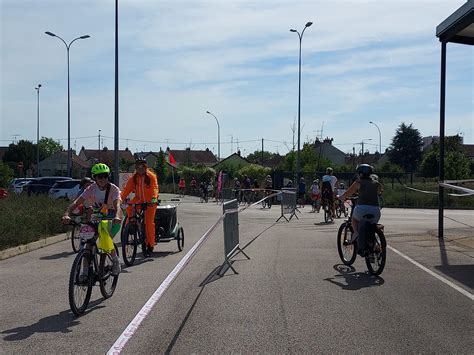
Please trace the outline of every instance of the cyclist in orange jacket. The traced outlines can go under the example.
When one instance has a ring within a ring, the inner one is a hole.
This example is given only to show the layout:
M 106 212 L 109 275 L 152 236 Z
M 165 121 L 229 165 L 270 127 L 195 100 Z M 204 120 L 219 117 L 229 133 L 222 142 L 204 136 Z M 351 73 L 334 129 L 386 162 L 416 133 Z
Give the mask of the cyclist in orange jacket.
M 156 174 L 148 168 L 146 160 L 142 158 L 137 158 L 135 162 L 135 172 L 127 182 L 125 187 L 121 193 L 122 200 L 125 201 L 128 195 L 133 192 L 135 195 L 130 202 L 133 203 L 157 203 L 159 193 L 158 180 Z M 145 210 L 145 223 L 148 252 L 152 252 L 155 245 L 155 223 L 154 221 L 156 209 L 154 205 Z M 127 216 L 131 216 L 133 212 L 132 206 L 128 206 L 127 211 Z

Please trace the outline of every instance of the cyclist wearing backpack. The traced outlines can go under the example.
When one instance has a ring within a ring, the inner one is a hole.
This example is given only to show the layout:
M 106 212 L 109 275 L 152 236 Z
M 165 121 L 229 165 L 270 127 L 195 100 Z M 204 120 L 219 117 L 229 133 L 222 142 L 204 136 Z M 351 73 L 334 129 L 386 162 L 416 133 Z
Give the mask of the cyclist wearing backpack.
M 122 212 L 120 206 L 121 201 L 119 188 L 115 185 L 109 182 L 110 169 L 106 164 L 98 163 L 93 166 L 91 170 L 92 175 L 95 182 L 84 190 L 84 191 L 66 210 L 62 218 L 63 223 L 69 224 L 71 219 L 70 214 L 79 206 L 84 204 L 96 208 L 100 208 L 103 212 L 107 211 L 108 215 L 113 218 L 113 230 L 115 225 L 120 226 L 122 219 Z M 120 273 L 120 265 L 115 249 L 110 252 L 113 261 L 112 274 L 115 276 Z
M 330 166 L 326 170 L 326 175 L 323 176 L 322 181 L 322 190 L 321 188 L 322 196 L 322 202 L 327 201 L 331 210 L 333 219 L 335 217 L 335 206 L 334 201 L 335 193 L 337 192 L 336 188 L 337 182 L 337 178 L 333 174 L 333 170 Z
M 142 158 L 137 158 L 135 162 L 135 172 L 127 182 L 121 196 L 124 201 L 132 191 L 135 195 L 130 202 L 133 203 L 157 203 L 159 193 L 158 180 L 156 174 L 148 168 L 146 160 Z M 155 245 L 155 224 L 154 220 L 156 211 L 156 206 L 151 206 L 145 210 L 145 224 L 148 253 L 152 253 Z M 133 208 L 131 205 L 127 207 L 127 216 L 132 216 Z
M 378 180 L 370 178 L 374 170 L 371 165 L 365 164 L 357 165 L 356 172 L 359 179 L 354 182 L 349 188 L 349 189 L 340 196 L 340 199 L 343 200 L 357 193 L 358 191 L 358 202 L 354 209 L 352 217 L 352 224 L 354 231 L 353 239 L 357 238 L 358 232 L 359 222 L 365 218 L 363 217 L 370 214 L 375 217 L 371 220 L 375 225 L 379 220 L 381 216 L 379 202 L 379 196 L 382 191 L 382 186 Z

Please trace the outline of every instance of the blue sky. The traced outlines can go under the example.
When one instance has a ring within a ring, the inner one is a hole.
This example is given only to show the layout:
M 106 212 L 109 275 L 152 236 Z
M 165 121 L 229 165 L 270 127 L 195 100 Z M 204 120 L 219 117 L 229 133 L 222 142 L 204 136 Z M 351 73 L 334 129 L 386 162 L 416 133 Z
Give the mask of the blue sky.
M 365 147 L 372 153 L 378 148 L 379 134 L 372 121 L 380 127 L 383 149 L 387 148 L 400 122 L 411 123 L 425 136 L 439 134 L 440 43 L 435 36 L 435 28 L 466 1 L 460 0 L 425 1 L 343 0 L 321 1 L 249 1 L 119 0 L 120 128 L 121 148 L 129 147 L 132 151 L 155 151 L 162 147 L 203 149 L 208 147 L 217 154 L 217 125 L 209 110 L 219 118 L 222 158 L 238 148 L 246 155 L 260 148 L 264 137 L 264 149 L 285 154 L 292 146 L 293 134 L 291 128 L 298 114 L 298 37 L 290 28 L 301 30 L 308 20 L 314 23 L 304 33 L 302 54 L 301 142 L 313 140 L 318 133 L 335 139 L 333 144 L 345 152 L 361 149 L 358 143 L 365 139 Z M 68 41 L 88 33 L 91 38 L 74 42 L 70 51 L 71 99 L 71 146 L 97 148 L 99 128 L 106 146 L 113 149 L 114 115 L 114 0 L 0 0 L 1 44 L 1 100 L 0 145 L 8 145 L 17 133 L 20 139 L 36 140 L 37 83 L 42 83 L 40 95 L 40 135 L 60 140 L 67 147 L 67 73 L 66 50 L 62 42 L 43 33 L 49 30 Z M 473 90 L 474 70 L 474 54 L 472 46 L 448 44 L 447 75 L 446 134 L 463 134 L 465 143 L 474 144 Z

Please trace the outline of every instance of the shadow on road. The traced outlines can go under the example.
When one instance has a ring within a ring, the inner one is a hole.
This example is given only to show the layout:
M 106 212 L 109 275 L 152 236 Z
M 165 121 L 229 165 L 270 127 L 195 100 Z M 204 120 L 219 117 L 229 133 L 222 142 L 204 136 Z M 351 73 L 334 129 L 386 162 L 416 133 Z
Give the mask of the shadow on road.
M 340 273 L 331 278 L 325 278 L 324 280 L 336 285 L 340 287 L 345 290 L 357 290 L 368 287 L 379 286 L 383 285 L 385 281 L 382 277 L 378 276 L 371 275 L 367 272 L 355 272 L 355 268 L 341 264 L 334 265 L 334 269 Z
M 435 266 L 435 269 L 450 277 L 460 283 L 466 286 L 472 290 L 474 287 L 474 265 L 468 265 L 443 265 Z
M 47 256 L 41 257 L 40 260 L 55 260 L 63 258 L 67 258 L 68 257 L 75 254 L 73 251 L 69 251 L 71 252 L 62 252 L 60 253 Z
M 46 317 L 29 326 L 18 327 L 3 331 L 2 334 L 9 334 L 4 337 L 4 341 L 14 341 L 23 340 L 28 338 L 36 333 L 68 333 L 73 332 L 71 328 L 81 323 L 80 322 L 77 317 L 69 310 L 65 310 L 56 315 Z M 83 316 L 96 309 L 106 307 L 99 304 L 104 300 L 100 299 L 90 303 L 89 307 Z

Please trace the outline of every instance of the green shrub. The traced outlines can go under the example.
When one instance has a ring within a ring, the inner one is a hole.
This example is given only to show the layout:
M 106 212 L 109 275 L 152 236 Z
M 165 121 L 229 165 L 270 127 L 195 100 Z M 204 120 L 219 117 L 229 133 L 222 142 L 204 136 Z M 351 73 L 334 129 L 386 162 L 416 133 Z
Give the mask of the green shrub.
M 0 250 L 24 244 L 67 231 L 69 227 L 65 226 L 61 224 L 61 218 L 69 202 L 62 200 L 53 200 L 46 195 L 29 197 L 23 194 L 19 195 L 12 193 L 5 199 L 0 200 Z

